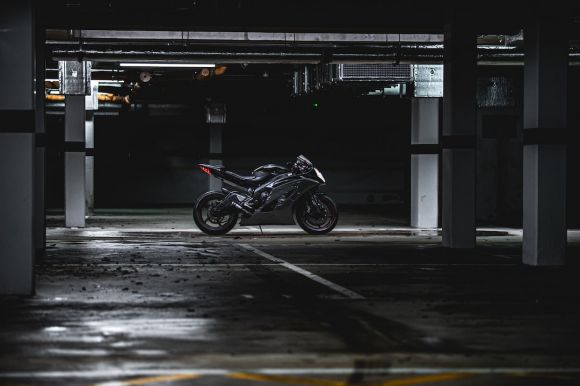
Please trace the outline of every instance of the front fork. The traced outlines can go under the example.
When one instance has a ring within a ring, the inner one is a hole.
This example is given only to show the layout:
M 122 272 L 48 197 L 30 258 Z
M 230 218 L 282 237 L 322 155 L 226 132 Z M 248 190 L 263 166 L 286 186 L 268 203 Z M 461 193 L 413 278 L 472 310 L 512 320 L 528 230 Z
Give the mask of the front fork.
M 314 214 L 319 215 L 323 215 L 324 210 L 324 206 L 320 201 L 317 193 L 313 193 L 311 194 L 310 194 L 306 201 L 307 201 L 307 205 L 314 211 Z

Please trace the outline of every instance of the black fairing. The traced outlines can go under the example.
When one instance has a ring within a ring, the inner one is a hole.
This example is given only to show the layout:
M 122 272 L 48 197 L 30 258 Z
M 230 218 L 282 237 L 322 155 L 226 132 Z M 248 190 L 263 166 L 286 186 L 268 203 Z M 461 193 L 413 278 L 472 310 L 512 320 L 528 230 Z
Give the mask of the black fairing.
M 272 164 L 269 164 L 261 166 L 254 170 L 252 174 L 256 175 L 258 173 L 275 174 L 279 174 L 284 173 L 289 171 L 290 170 L 286 167 L 280 165 Z
M 265 225 L 294 224 L 294 207 L 300 200 L 309 199 L 323 182 L 318 178 L 310 161 L 303 157 L 299 157 L 297 163 L 290 169 L 281 165 L 270 164 L 261 166 L 254 170 L 251 176 L 244 176 L 225 170 L 225 168 L 202 164 L 198 166 L 208 168 L 213 176 L 242 189 L 243 195 L 231 200 L 225 200 L 229 204 L 220 205 L 220 209 L 227 210 L 235 210 L 230 206 L 235 206 L 241 211 L 242 217 L 241 225 Z M 226 194 L 231 193 L 227 189 L 223 189 Z M 300 167 L 296 167 L 300 161 Z M 229 207 L 223 209 L 224 205 Z
M 265 165 L 258 168 L 249 176 L 240 175 L 236 173 L 227 170 L 222 166 L 214 166 L 206 164 L 199 164 L 198 166 L 208 168 L 214 177 L 221 179 L 227 183 L 246 189 L 254 189 L 267 182 L 272 178 L 281 173 L 287 172 L 288 168 L 279 165 L 271 164 Z

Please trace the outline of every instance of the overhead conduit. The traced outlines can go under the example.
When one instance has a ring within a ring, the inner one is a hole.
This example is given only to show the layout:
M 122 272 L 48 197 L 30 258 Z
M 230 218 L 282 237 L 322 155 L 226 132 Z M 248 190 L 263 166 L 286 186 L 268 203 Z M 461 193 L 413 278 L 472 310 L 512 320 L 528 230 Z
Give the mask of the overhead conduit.
M 103 102 L 123 104 L 130 104 L 130 100 L 129 96 L 123 96 L 117 95 L 110 93 L 98 93 L 98 98 L 99 102 Z M 45 100 L 52 102 L 65 102 L 65 95 L 59 94 L 47 94 Z

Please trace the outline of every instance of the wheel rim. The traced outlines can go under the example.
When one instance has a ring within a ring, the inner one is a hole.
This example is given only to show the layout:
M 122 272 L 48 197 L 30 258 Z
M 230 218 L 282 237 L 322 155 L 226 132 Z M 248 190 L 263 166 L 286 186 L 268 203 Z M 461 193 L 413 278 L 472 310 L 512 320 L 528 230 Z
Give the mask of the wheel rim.
M 199 213 L 200 221 L 207 227 L 211 229 L 221 229 L 228 225 L 232 218 L 232 214 L 228 214 L 221 216 L 216 216 L 211 213 L 213 208 L 219 204 L 222 200 L 215 198 L 211 198 L 203 203 L 200 208 Z
M 321 200 L 320 202 L 322 206 L 322 214 L 318 215 L 312 209 L 308 204 L 303 208 L 302 215 L 303 223 L 308 227 L 315 230 L 322 230 L 326 229 L 332 225 L 334 220 L 333 211 L 329 204 Z

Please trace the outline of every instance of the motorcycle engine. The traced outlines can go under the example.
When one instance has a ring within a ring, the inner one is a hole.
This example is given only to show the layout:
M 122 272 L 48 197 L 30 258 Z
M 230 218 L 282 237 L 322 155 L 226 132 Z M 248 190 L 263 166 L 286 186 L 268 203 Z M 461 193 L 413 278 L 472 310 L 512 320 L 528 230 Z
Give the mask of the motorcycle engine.
M 267 200 L 270 195 L 270 192 L 267 192 L 265 191 L 261 193 L 259 199 L 260 199 L 260 203 L 263 204 Z

